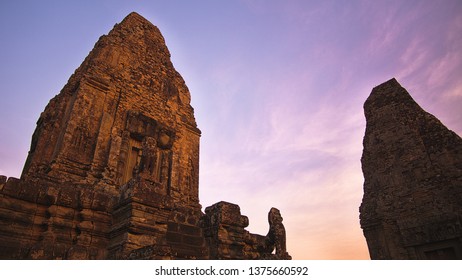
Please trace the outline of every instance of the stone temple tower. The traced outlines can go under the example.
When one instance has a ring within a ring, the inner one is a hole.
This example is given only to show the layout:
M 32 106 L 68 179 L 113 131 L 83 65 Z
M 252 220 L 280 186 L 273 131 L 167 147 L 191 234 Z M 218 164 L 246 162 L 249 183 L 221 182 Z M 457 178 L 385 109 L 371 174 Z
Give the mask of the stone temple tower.
M 364 148 L 361 161 L 364 175 L 364 194 L 360 210 L 361 227 L 365 233 L 371 259 L 462 259 L 462 139 L 456 134 L 448 129 L 436 118 L 422 109 L 394 78 L 373 89 L 364 106 L 367 123 L 363 144 Z
M 155 243 L 159 248 L 159 256 L 203 257 L 206 252 L 198 221 L 202 215 L 198 197 L 199 145 L 200 132 L 196 124 L 187 86 L 170 61 L 170 55 L 160 31 L 137 13 L 131 13 L 107 35 L 101 37 L 93 49 L 59 94 L 51 100 L 38 120 L 28 157 L 20 181 L 9 180 L 3 190 L 4 195 L 3 204 L 18 204 L 17 209 L 6 207 L 10 212 L 6 220 L 33 210 L 26 223 L 5 230 L 4 252 L 12 251 L 13 256 L 21 258 L 126 258 L 131 250 Z M 187 234 L 188 242 L 172 238 L 183 233 Z
M 102 186 L 119 186 L 134 178 L 138 178 L 151 185 L 160 193 L 165 194 L 192 205 L 198 203 L 198 181 L 199 143 L 200 131 L 197 127 L 190 101 L 190 94 L 182 78 L 175 70 L 170 60 L 170 55 L 160 31 L 153 25 L 136 13 L 131 13 L 106 36 L 102 36 L 81 66 L 77 69 L 59 95 L 52 99 L 40 117 L 22 176 L 23 180 L 44 179 L 60 183 L 70 182 Z
M 157 27 L 136 13 L 131 13 L 106 35 L 101 37 L 87 57 L 58 95 L 51 100 L 40 117 L 33 135 L 29 154 L 20 179 L 0 177 L 0 259 L 233 259 L 290 258 L 285 249 L 285 233 L 278 210 L 268 236 L 252 235 L 244 229 L 248 224 L 248 218 L 241 215 L 239 206 L 224 201 L 207 208 L 204 214 L 199 203 L 199 142 L 201 133 L 196 124 L 189 91 L 183 79 L 173 66 L 164 39 Z M 272 254 L 275 247 L 284 249 Z

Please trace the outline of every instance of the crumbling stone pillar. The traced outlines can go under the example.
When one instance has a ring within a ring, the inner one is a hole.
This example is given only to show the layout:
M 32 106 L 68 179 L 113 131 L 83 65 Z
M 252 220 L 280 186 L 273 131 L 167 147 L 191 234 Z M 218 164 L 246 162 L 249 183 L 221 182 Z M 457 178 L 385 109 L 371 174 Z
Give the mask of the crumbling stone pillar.
M 436 118 L 422 109 L 394 78 L 373 89 L 364 106 L 367 124 L 363 142 L 364 148 L 361 161 L 364 175 L 364 194 L 360 210 L 361 226 L 367 241 L 371 259 L 462 259 L 462 139 L 456 134 L 448 129 Z

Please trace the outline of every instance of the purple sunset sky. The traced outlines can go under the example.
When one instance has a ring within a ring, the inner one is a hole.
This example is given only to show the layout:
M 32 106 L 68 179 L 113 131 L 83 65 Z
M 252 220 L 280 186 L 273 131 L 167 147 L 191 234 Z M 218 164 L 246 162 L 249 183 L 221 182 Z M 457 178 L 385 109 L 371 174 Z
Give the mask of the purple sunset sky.
M 26 158 L 36 121 L 50 99 L 59 92 L 99 38 L 132 11 L 136 11 L 157 26 L 165 37 L 174 65 L 183 77 L 190 90 L 198 124 L 201 130 L 200 193 L 201 205 L 205 207 L 222 200 L 240 204 L 242 214 L 250 218 L 249 232 L 267 234 L 267 213 L 272 206 L 280 209 L 287 232 L 288 250 L 295 259 L 369 259 L 367 246 L 359 225 L 359 207 L 363 192 L 363 180 L 360 162 L 365 124 L 362 105 L 374 86 L 395 77 L 424 109 L 436 116 L 450 129 L 462 136 L 462 1 L 267 1 L 263 0 L 243 1 L 30 1 L 13 0 L 0 2 L 0 105 L 0 174 L 19 177 Z

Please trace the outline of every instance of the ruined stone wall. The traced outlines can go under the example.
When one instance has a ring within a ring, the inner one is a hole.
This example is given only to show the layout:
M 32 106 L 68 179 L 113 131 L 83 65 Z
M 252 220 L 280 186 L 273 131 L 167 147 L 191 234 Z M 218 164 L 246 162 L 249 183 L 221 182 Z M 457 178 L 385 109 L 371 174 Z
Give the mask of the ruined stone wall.
M 106 248 L 109 241 L 108 233 L 111 225 L 112 216 L 108 209 L 112 208 L 116 201 L 111 194 L 96 191 L 86 186 L 43 184 L 36 185 L 30 182 L 24 182 L 10 177 L 0 189 L 0 259 L 103 259 L 107 257 Z
M 240 208 L 238 205 L 222 201 L 206 208 L 203 219 L 204 235 L 210 249 L 210 259 L 292 259 L 285 249 L 285 229 L 283 233 L 273 225 L 270 218 L 269 220 L 270 227 L 269 233 L 265 236 L 250 233 L 245 229 L 249 224 L 249 219 L 245 216 L 241 215 Z M 273 208 L 270 212 L 270 216 L 275 209 L 280 216 L 279 210 Z M 278 250 L 279 245 L 283 248 L 282 252 Z M 282 222 L 282 217 L 279 221 Z
M 207 207 L 199 223 L 201 227 L 196 227 L 192 224 L 184 225 L 184 217 L 180 216 L 182 223 L 178 224 L 178 217 L 169 220 L 174 222 L 168 222 L 168 229 L 166 234 L 168 244 L 176 244 L 178 251 L 174 255 L 182 259 L 208 259 L 231 260 L 243 259 L 250 260 L 260 259 L 273 260 L 288 260 L 292 259 L 285 249 L 285 231 L 282 233 L 270 224 L 269 233 L 265 236 L 251 233 L 245 229 L 250 222 L 246 216 L 241 215 L 240 208 L 238 205 L 222 201 L 211 206 Z M 160 250 L 158 244 L 147 246 L 131 251 L 128 259 L 160 259 L 158 253 Z M 279 210 L 273 208 L 269 213 L 277 212 L 280 218 Z M 204 255 L 197 255 L 201 251 Z M 190 218 L 186 218 L 188 222 Z
M 113 221 L 110 235 L 111 239 L 109 246 L 109 258 L 116 259 L 138 258 L 151 259 L 208 259 L 208 253 L 200 224 L 200 219 L 203 215 L 200 209 L 179 203 L 170 196 L 154 192 L 149 184 L 142 180 L 138 181 L 133 180 L 125 186 L 119 202 L 113 212 Z M 138 249 L 142 249 L 142 256 Z
M 259 257 L 251 255 L 255 250 L 250 250 L 248 249 L 257 244 L 251 243 L 252 239 L 249 232 L 244 229 L 249 223 L 247 216 L 242 216 L 238 205 L 222 202 L 218 203 L 206 208 L 205 212 L 204 223 L 205 236 L 211 250 L 211 257 L 214 259 L 250 259 Z
M 462 258 L 462 139 L 453 132 L 449 130 L 436 118 L 422 109 L 396 80 L 393 79 L 374 88 L 364 105 L 367 124 L 363 144 L 362 167 L 364 175 L 364 195 L 360 210 L 361 226 L 364 232 L 372 259 L 440 259 Z

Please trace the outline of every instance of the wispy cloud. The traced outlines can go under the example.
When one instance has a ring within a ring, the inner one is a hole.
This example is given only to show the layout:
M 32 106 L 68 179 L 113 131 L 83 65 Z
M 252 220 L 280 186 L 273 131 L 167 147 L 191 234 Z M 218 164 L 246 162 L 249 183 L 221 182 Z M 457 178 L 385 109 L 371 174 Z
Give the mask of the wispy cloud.
M 397 78 L 420 104 L 457 132 L 462 133 L 462 82 L 459 76 L 462 71 L 462 6 L 459 1 L 448 1 L 443 5 L 434 1 L 289 1 L 228 1 L 224 4 L 197 3 L 180 6 L 169 2 L 162 4 L 152 2 L 136 5 L 157 24 L 159 18 L 175 63 L 190 89 L 198 123 L 203 133 L 201 139 L 200 197 L 204 207 L 221 200 L 239 203 L 243 214 L 250 217 L 249 231 L 264 234 L 268 231 L 267 212 L 272 206 L 280 208 L 286 224 L 289 251 L 297 258 L 367 258 L 368 254 L 359 224 L 358 209 L 362 194 L 362 176 L 360 162 L 365 123 L 361 106 L 373 87 L 393 77 Z M 25 100 L 40 100 L 44 104 L 48 99 L 37 92 L 53 95 L 57 92 L 37 88 L 37 82 L 54 85 L 63 72 L 60 67 L 52 67 L 45 77 L 35 75 L 42 70 L 25 59 L 28 70 L 6 67 L 4 73 L 19 73 L 0 85 L 4 95 L 23 84 L 25 94 L 15 90 L 10 96 L 13 101 L 1 111 L 3 118 L 0 141 L 1 155 L 0 172 L 20 174 L 20 167 L 10 163 L 15 160 L 22 163 L 29 147 L 31 132 L 14 136 L 15 141 L 23 138 L 26 145 L 13 149 L 11 124 L 7 120 L 20 118 L 23 113 L 15 104 L 23 105 Z M 60 37 L 48 38 L 39 45 L 30 43 L 30 36 L 13 37 L 21 48 L 12 49 L 11 56 L 22 57 L 31 51 L 26 46 L 38 47 L 45 58 L 60 55 L 60 62 L 70 55 L 67 47 L 58 54 L 54 42 L 70 42 L 77 37 L 66 28 Z M 96 22 L 114 23 L 114 14 L 120 19 L 121 9 L 111 2 L 110 6 L 98 4 L 92 5 L 92 24 L 73 26 L 78 34 L 87 34 Z M 27 23 L 30 18 L 15 12 L 15 20 L 27 27 L 27 32 L 38 34 L 51 27 L 36 17 L 48 15 L 34 12 L 34 24 Z M 81 12 L 89 9 L 75 9 L 74 20 L 90 16 Z M 85 53 L 94 42 L 94 38 L 88 38 L 80 52 Z M 24 33 L 24 29 L 16 29 L 11 36 Z M 44 107 L 40 106 L 33 109 L 39 113 Z M 58 17 L 64 13 L 54 13 L 52 17 Z M 54 10 L 62 10 L 65 4 Z
M 273 99 L 261 103 L 259 109 L 253 113 L 245 126 L 238 128 L 237 134 L 242 135 L 236 143 L 227 143 L 234 149 L 229 153 L 217 154 L 207 165 L 207 170 L 200 170 L 207 181 L 201 181 L 201 189 L 208 194 L 201 197 L 209 201 L 227 199 L 239 204 L 243 213 L 250 213 L 251 223 L 249 230 L 263 234 L 267 231 L 266 211 L 272 206 L 276 206 L 286 213 L 285 222 L 290 235 L 288 241 L 294 252 L 308 258 L 336 258 L 327 252 L 343 247 L 347 251 L 361 251 L 353 237 L 345 237 L 342 242 L 337 238 L 340 232 L 359 232 L 358 211 L 361 196 L 362 178 L 359 162 L 364 122 L 360 105 L 354 97 L 348 102 L 335 100 L 336 92 L 341 91 L 347 95 L 352 93 L 347 90 L 349 80 L 344 84 L 325 93 L 323 101 L 315 106 L 311 104 L 305 106 L 295 101 L 302 99 L 299 90 L 308 90 L 309 83 L 292 84 L 291 89 L 299 93 L 282 98 L 268 88 L 266 92 Z M 349 240 L 356 249 L 345 247 Z M 304 239 L 303 246 L 297 245 L 300 239 Z M 333 231 L 331 224 L 337 224 L 337 230 Z M 364 245 L 362 257 L 367 258 Z M 277 86 L 273 91 L 277 91 L 281 88 Z M 328 242 L 326 236 L 331 236 Z

